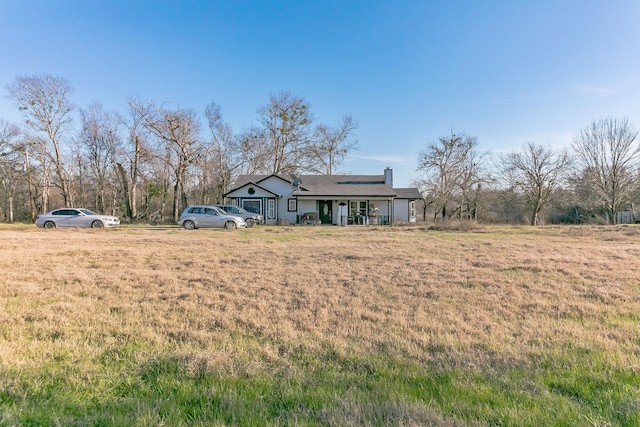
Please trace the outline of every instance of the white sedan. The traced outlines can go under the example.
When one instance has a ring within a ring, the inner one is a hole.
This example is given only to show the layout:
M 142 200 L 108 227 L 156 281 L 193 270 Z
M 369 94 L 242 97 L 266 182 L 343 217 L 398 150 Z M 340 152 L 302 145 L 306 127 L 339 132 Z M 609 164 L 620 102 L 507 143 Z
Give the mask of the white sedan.
M 87 209 L 81 208 L 61 208 L 37 216 L 35 223 L 38 227 L 47 229 L 58 228 L 93 228 L 114 227 L 120 225 L 120 219 L 113 216 L 98 214 Z

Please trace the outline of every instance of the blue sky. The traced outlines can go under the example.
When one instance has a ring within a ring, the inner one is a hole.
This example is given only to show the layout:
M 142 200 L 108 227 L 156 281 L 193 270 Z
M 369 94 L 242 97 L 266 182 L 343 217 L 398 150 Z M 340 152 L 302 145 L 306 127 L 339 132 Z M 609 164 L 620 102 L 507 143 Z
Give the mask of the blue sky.
M 0 84 L 6 96 L 6 85 L 20 75 L 46 73 L 67 78 L 74 87 L 73 101 L 82 108 L 99 99 L 105 108 L 124 111 L 130 97 L 193 108 L 200 113 L 212 99 L 223 108 L 224 118 L 238 133 L 256 122 L 256 107 L 266 104 L 270 95 L 286 90 L 309 101 L 318 122 L 337 125 L 343 115 L 351 114 L 360 124 L 356 134 L 360 147 L 341 168 L 341 173 L 380 174 L 387 165 L 394 169 L 394 186 L 410 186 L 415 176 L 417 154 L 438 137 L 455 130 L 478 138 L 481 151 L 491 153 L 520 148 L 526 141 L 560 147 L 569 145 L 573 135 L 592 120 L 605 117 L 626 117 L 640 127 L 640 0 L 372 1 L 267 1 L 17 0 L 0 0 Z M 19 121 L 17 109 L 4 96 L 0 98 L 0 118 Z

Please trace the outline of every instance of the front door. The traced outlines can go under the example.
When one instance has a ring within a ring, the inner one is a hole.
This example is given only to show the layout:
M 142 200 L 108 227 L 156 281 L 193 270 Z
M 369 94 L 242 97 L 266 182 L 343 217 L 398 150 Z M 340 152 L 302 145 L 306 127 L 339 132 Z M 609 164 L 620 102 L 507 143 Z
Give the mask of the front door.
M 318 200 L 319 215 L 319 219 L 322 224 L 332 224 L 332 200 Z

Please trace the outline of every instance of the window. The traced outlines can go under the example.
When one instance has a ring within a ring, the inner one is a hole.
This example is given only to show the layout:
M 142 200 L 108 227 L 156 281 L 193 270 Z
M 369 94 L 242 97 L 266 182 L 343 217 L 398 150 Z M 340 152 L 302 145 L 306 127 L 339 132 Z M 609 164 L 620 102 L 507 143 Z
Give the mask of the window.
M 365 216 L 367 215 L 367 202 L 365 201 L 350 201 L 350 208 L 349 212 L 350 216 L 360 215 Z
M 267 204 L 267 216 L 270 220 L 271 219 L 275 218 L 275 200 L 273 199 L 268 199 Z
M 260 199 L 246 199 L 242 200 L 242 207 L 246 210 L 253 213 L 262 214 L 262 200 Z
M 291 212 L 296 212 L 297 210 L 297 199 L 293 198 L 292 199 L 288 199 L 288 211 Z

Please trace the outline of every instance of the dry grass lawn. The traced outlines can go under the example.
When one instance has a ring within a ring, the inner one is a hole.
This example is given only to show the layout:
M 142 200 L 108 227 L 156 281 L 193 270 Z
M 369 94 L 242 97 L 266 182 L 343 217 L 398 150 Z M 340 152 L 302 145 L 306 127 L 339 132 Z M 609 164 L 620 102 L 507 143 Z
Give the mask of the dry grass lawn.
M 47 230 L 0 227 L 0 425 L 583 425 L 640 425 L 640 228 L 636 226 L 511 228 L 485 227 L 463 232 L 429 230 L 423 227 L 262 227 L 241 231 L 163 229 Z

